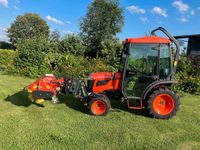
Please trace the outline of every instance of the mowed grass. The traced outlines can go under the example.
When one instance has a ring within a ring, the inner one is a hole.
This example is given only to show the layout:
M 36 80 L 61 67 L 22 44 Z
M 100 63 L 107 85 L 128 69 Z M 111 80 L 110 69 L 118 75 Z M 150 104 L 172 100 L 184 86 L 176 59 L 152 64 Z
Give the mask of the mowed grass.
M 71 96 L 64 96 L 60 97 L 63 103 L 54 105 L 49 101 L 44 101 L 44 107 L 40 107 L 28 102 L 26 93 L 21 92 L 22 88 L 32 82 L 33 80 L 26 78 L 9 76 L 5 75 L 0 75 L 0 150 L 9 149 L 71 149 L 148 149 L 146 150 L 153 149 L 165 150 L 176 149 L 200 149 L 200 96 L 187 96 L 181 99 L 181 105 L 180 110 L 175 117 L 169 120 L 159 120 L 150 118 L 142 111 L 137 111 L 127 110 L 126 105 L 118 101 L 112 102 L 113 109 L 107 116 L 101 117 L 97 117 L 89 115 L 85 106 L 79 100 L 75 99 Z

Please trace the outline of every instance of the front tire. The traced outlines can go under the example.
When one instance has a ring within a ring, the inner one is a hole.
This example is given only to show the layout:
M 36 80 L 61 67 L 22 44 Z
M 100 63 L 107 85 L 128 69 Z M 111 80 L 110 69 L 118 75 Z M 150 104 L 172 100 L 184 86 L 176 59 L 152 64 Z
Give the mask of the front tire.
M 163 89 L 164 88 L 160 88 L 160 89 L 153 92 L 149 97 L 147 104 L 147 108 L 149 115 L 155 118 L 160 119 L 168 119 L 176 115 L 176 114 L 179 109 L 180 101 L 178 95 L 172 91 L 167 88 Z
M 110 110 L 110 106 L 111 107 L 109 99 L 105 96 L 101 95 L 101 97 L 99 94 L 98 96 L 92 97 L 91 98 L 89 102 L 89 110 L 90 114 L 97 116 L 103 116 L 107 115 Z

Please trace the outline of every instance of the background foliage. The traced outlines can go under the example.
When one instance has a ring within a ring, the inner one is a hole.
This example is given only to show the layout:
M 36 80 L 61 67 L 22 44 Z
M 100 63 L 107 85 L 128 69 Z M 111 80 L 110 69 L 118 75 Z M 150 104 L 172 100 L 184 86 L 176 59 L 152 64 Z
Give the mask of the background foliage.
M 180 59 L 178 63 L 177 70 L 176 78 L 179 82 L 176 88 L 180 91 L 183 91 L 188 92 L 192 94 L 200 94 L 200 58 L 193 58 L 187 57 L 187 56 L 183 54 Z
M 107 62 L 107 60 L 99 58 L 94 58 L 92 59 L 86 58 L 82 56 L 76 56 L 72 54 L 64 54 L 48 52 L 50 53 L 46 54 L 45 63 L 47 63 L 48 64 L 50 69 L 49 72 L 61 77 L 66 76 L 70 77 L 74 79 L 83 79 L 87 78 L 89 74 L 93 72 L 104 71 L 112 71 L 113 68 Z M 52 64 L 54 64 L 54 66 L 52 69 Z
M 0 71 L 6 71 L 8 72 L 14 69 L 15 60 L 18 56 L 18 51 L 11 50 L 5 49 L 7 50 L 3 49 L 0 49 Z
M 45 62 L 45 52 L 48 51 L 49 44 L 48 43 L 44 37 L 42 36 L 38 37 L 34 37 L 31 39 L 27 39 L 22 42 L 23 43 L 18 44 L 17 48 L 19 53 L 18 57 L 16 59 L 15 64 L 16 72 L 22 75 L 24 75 L 30 77 L 37 77 L 46 73 L 47 71 L 48 73 L 48 67 L 46 63 Z
M 49 27 L 46 22 L 46 21 L 41 18 L 38 14 L 26 13 L 24 15 L 20 15 L 16 17 L 16 18 L 8 30 L 8 37 L 10 38 L 10 42 L 14 45 L 16 46 L 19 43 L 26 39 L 32 38 L 32 37 L 40 35 L 44 35 L 42 36 L 48 38 L 49 34 Z
M 85 78 L 87 78 L 89 74 L 93 72 L 104 71 L 111 71 L 112 67 L 111 66 L 107 64 L 105 59 L 95 58 L 91 59 L 85 58 L 81 56 L 68 55 L 67 58 L 64 63 L 63 62 L 61 66 L 59 66 L 60 71 L 62 75 L 66 75 L 70 77 L 72 77 L 76 79 Z
M 91 4 L 88 8 L 88 11 L 86 15 L 82 20 L 80 24 L 81 34 L 83 37 L 83 41 L 86 46 L 87 46 L 87 50 L 86 55 L 93 57 L 99 56 L 100 57 L 105 57 L 107 47 L 111 47 L 112 43 L 107 42 L 111 41 L 116 38 L 116 34 L 121 31 L 121 29 L 124 23 L 124 19 L 122 14 L 123 10 L 119 7 L 119 0 L 93 0 Z M 107 44 L 111 44 L 110 46 Z
M 86 52 L 86 46 L 83 45 L 82 37 L 79 35 L 71 34 L 73 35 L 67 34 L 69 35 L 66 35 L 61 39 L 60 44 L 60 49 L 59 49 L 61 53 L 68 54 L 72 54 L 77 56 L 79 55 L 84 56 L 85 50 Z

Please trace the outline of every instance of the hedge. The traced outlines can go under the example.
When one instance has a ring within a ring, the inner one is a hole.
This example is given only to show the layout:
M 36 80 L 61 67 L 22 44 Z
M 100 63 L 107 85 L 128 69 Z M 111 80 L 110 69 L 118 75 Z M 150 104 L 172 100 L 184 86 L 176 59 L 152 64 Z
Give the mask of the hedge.
M 64 54 L 54 53 L 49 53 L 47 54 L 46 55 L 45 62 L 48 64 L 49 68 L 49 73 L 53 73 L 60 77 L 67 76 L 76 79 L 80 79 L 87 78 L 89 74 L 93 72 L 104 71 L 112 71 L 114 68 L 108 64 L 106 60 L 105 59 L 95 58 L 92 59 L 86 58 L 82 56 L 77 56 L 70 54 L 62 55 Z
M 14 69 L 14 65 L 15 65 L 14 61 L 18 56 L 18 51 L 11 50 L 5 49 L 0 49 L 0 71 L 8 71 L 8 72 L 13 69 Z
M 181 55 L 181 57 L 178 63 L 177 69 L 176 78 L 178 81 L 178 85 L 176 86 L 176 90 L 180 91 L 184 91 L 189 93 L 194 94 L 200 95 L 200 58 L 191 58 L 184 55 Z

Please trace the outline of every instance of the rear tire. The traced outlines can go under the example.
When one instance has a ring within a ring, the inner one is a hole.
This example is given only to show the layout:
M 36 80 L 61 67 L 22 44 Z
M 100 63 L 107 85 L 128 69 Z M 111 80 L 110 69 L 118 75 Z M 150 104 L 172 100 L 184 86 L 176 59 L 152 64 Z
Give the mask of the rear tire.
M 88 103 L 89 104 L 88 106 L 90 114 L 97 116 L 104 116 L 108 114 L 110 110 L 110 106 L 111 107 L 109 99 L 104 95 L 99 95 L 91 97 Z
M 178 95 L 174 92 L 170 90 L 167 88 L 160 88 L 160 89 L 155 91 L 150 95 L 148 100 L 147 103 L 147 110 L 150 116 L 151 116 L 158 119 L 168 119 L 176 115 L 176 114 L 179 109 L 180 101 Z

